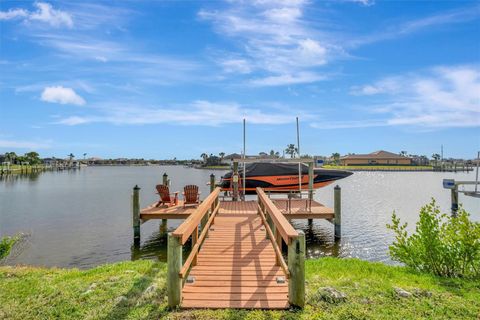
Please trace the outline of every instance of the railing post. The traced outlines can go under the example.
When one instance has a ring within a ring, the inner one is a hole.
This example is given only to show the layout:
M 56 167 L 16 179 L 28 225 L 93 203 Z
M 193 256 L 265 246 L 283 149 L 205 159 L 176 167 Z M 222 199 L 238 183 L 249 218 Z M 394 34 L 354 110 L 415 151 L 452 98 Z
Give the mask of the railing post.
M 282 250 L 282 238 L 280 233 L 275 227 L 275 232 L 274 234 L 276 242 L 281 252 Z M 281 258 L 277 256 L 276 257 L 276 265 L 279 266 L 280 266 L 281 262 L 280 261 Z
M 289 245 L 288 250 L 288 267 L 290 274 L 290 278 L 288 282 L 289 288 L 289 301 L 290 305 L 298 307 L 303 308 L 305 304 L 305 235 L 303 231 L 297 230 L 299 236 L 293 239 Z
M 172 308 L 179 306 L 181 302 L 182 288 L 182 280 L 179 274 L 181 270 L 182 264 L 182 246 L 179 238 L 175 237 L 170 233 L 168 235 L 167 262 L 167 282 L 168 304 L 169 307 Z
M 210 176 L 210 193 L 213 193 L 215 189 L 215 175 L 212 173 Z M 212 214 L 215 208 L 217 203 L 218 197 L 217 198 L 212 204 L 211 209 L 210 213 L 211 212 Z
M 340 239 L 341 237 L 341 189 L 337 184 L 334 189 L 334 233 L 335 239 Z
M 139 196 L 140 186 L 139 188 L 137 184 L 133 189 L 132 213 L 133 219 L 133 227 L 134 241 L 134 245 L 139 245 L 140 243 L 140 203 Z
M 238 183 L 239 179 L 238 172 L 238 162 L 234 162 L 233 167 L 232 184 L 233 182 L 233 201 L 238 201 L 239 194 Z

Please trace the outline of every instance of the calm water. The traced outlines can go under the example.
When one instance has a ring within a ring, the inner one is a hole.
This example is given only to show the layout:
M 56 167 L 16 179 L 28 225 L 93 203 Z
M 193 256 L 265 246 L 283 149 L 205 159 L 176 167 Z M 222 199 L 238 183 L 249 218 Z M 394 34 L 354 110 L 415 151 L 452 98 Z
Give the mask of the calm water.
M 21 232 L 28 235 L 7 263 L 86 268 L 109 262 L 142 258 L 166 260 L 166 239 L 159 236 L 159 221 L 150 221 L 142 225 L 142 241 L 140 249 L 132 249 L 131 189 L 137 183 L 141 188 L 141 205 L 145 206 L 155 201 L 154 185 L 161 181 L 164 172 L 168 172 L 173 191 L 180 190 L 186 184 L 199 184 L 204 198 L 210 190 L 206 184 L 209 180 L 210 171 L 174 166 L 152 167 L 91 167 L 69 172 L 49 172 L 34 176 L 25 177 L 15 176 L 0 180 L 0 235 L 11 235 Z M 325 221 L 316 221 L 309 227 L 306 220 L 294 221 L 294 226 L 306 231 L 308 256 L 315 257 L 330 255 L 345 257 L 357 257 L 368 260 L 391 262 L 388 257 L 388 246 L 394 237 L 385 226 L 390 220 L 393 210 L 412 227 L 417 220 L 419 208 L 434 197 L 445 212 L 449 212 L 450 202 L 450 191 L 442 188 L 442 178 L 454 178 L 458 180 L 474 180 L 475 173 L 445 173 L 357 172 L 338 183 L 342 188 L 342 240 L 336 244 L 333 240 L 333 225 Z M 460 201 L 471 214 L 474 220 L 480 221 L 480 202 L 478 198 L 465 197 L 460 194 Z M 329 206 L 333 206 L 333 185 L 316 191 L 315 199 Z M 178 225 L 180 220 L 170 220 L 168 226 L 171 231 Z M 216 171 L 217 179 L 224 171 Z

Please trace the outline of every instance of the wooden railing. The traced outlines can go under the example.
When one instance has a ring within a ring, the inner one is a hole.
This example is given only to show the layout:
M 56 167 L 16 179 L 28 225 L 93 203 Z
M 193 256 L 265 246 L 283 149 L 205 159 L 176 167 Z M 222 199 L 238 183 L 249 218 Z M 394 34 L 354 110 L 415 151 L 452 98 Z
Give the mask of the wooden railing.
M 258 202 L 258 212 L 262 219 L 267 233 L 267 237 L 271 240 L 276 256 L 276 264 L 280 266 L 288 279 L 289 291 L 289 304 L 295 306 L 304 307 L 305 301 L 305 266 L 304 262 L 305 258 L 305 236 L 303 231 L 296 231 L 285 217 L 261 188 L 257 188 Z M 282 244 L 283 240 L 288 246 L 288 265 L 285 261 L 282 254 Z
M 168 235 L 167 263 L 168 263 L 167 278 L 167 283 L 168 303 L 170 307 L 174 307 L 180 305 L 181 299 L 182 289 L 184 281 L 187 277 L 191 267 L 196 265 L 198 252 L 207 234 L 210 227 L 214 222 L 215 217 L 218 212 L 220 206 L 218 198 L 221 189 L 217 186 L 209 195 L 187 219 L 174 231 Z M 183 246 L 191 236 L 192 238 L 192 249 L 184 264 L 182 264 L 182 258 Z M 201 232 L 199 236 L 199 224 L 201 228 Z

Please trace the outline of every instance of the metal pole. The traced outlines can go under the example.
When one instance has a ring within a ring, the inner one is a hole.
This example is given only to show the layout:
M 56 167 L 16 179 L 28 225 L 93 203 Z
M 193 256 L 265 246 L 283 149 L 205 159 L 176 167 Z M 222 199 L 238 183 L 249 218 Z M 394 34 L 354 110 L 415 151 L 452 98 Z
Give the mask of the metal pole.
M 299 129 L 299 121 L 298 117 L 296 117 L 296 121 L 297 137 L 297 148 L 298 156 L 300 159 L 300 146 Z M 299 170 L 299 190 L 300 194 L 302 190 L 302 185 L 301 187 L 302 182 L 301 165 L 303 165 L 299 162 L 298 166 Z
M 334 189 L 334 234 L 335 240 L 340 239 L 341 237 L 341 189 L 337 184 Z
M 455 186 L 452 190 L 451 188 L 451 212 L 453 217 L 456 217 L 458 209 L 458 187 L 456 184 Z
M 246 157 L 246 120 L 244 117 L 243 122 L 243 159 L 244 161 Z M 246 172 L 245 161 L 243 163 L 243 184 L 242 182 L 243 188 L 243 200 L 245 200 L 245 196 L 246 190 L 245 191 L 246 185 Z

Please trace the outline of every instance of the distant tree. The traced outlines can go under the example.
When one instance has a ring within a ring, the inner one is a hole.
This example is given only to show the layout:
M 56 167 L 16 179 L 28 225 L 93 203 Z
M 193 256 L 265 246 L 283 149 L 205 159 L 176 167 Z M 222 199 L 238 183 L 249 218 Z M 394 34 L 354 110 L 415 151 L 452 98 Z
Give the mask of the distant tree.
M 280 154 L 277 150 L 277 152 L 274 153 L 276 154 L 274 154 L 276 158 L 280 158 Z
M 334 162 L 337 166 L 339 164 L 340 154 L 338 153 L 332 153 L 332 156 L 331 156 L 334 161 Z
M 39 164 L 41 162 L 39 156 L 40 155 L 36 152 L 34 152 L 32 151 L 25 154 L 24 156 L 26 160 L 27 161 L 32 165 Z
M 221 160 L 223 161 L 223 159 L 225 155 L 225 153 L 224 152 L 220 152 L 219 155 Z
M 268 155 L 268 154 L 264 152 L 260 152 L 259 155 L 261 157 L 267 157 Z
M 17 159 L 18 156 L 17 156 L 15 152 L 9 152 L 5 153 L 5 159 L 9 162 L 13 164 L 14 164 Z
M 402 156 L 406 157 L 407 155 L 407 151 L 402 151 L 398 154 L 401 156 Z
M 435 153 L 436 154 L 432 154 L 432 158 L 434 161 L 435 165 L 437 165 L 438 161 L 441 157 L 440 155 Z
M 208 155 L 206 153 L 202 153 L 200 157 L 203 159 L 204 163 L 206 163 L 208 158 Z
M 275 157 L 275 152 L 272 148 L 272 150 L 270 150 L 269 155 L 273 157 L 274 155 Z
M 208 157 L 206 161 L 206 165 L 209 166 L 216 166 L 221 164 L 220 158 L 216 156 L 212 155 L 213 156 Z
M 285 148 L 285 153 L 289 154 L 291 158 L 294 158 L 296 153 L 298 152 L 298 150 L 295 146 L 295 144 L 288 144 L 286 150 Z
M 86 158 L 87 153 L 83 153 L 83 155 L 84 161 Z

